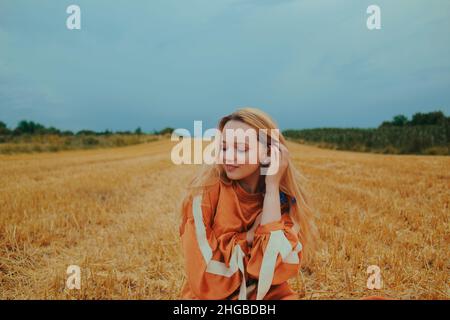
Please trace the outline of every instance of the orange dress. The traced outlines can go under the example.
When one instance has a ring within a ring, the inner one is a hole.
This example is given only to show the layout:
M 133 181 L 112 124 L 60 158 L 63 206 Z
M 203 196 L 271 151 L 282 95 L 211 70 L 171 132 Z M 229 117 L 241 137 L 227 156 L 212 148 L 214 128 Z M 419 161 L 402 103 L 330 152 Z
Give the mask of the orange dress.
M 215 185 L 204 189 L 203 194 L 195 197 L 183 206 L 183 218 L 179 230 L 182 244 L 187 281 L 185 281 L 181 294 L 181 299 L 198 299 L 265 300 L 298 299 L 298 295 L 288 285 L 287 280 L 298 275 L 302 252 L 302 246 L 297 236 L 298 226 L 289 215 L 289 202 L 282 203 L 280 220 L 261 225 L 259 223 L 263 206 L 264 193 L 248 193 L 236 181 L 227 182 L 219 180 Z M 254 233 L 253 243 L 247 241 L 248 233 Z M 251 226 L 256 223 L 256 229 Z

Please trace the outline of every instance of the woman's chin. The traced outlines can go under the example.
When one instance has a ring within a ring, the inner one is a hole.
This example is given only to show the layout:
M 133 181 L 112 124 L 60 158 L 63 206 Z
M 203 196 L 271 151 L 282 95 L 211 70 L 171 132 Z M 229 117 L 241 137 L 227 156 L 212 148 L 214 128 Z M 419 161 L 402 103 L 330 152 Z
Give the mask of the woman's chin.
M 234 172 L 226 172 L 226 174 L 228 178 L 228 179 L 233 180 L 240 180 L 242 178 L 241 175 L 238 174 Z

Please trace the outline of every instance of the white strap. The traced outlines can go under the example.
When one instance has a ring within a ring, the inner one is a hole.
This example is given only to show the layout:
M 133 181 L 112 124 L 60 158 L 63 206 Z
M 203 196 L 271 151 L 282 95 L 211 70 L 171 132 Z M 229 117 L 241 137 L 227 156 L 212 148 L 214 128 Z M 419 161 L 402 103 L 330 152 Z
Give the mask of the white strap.
M 262 300 L 270 289 L 273 280 L 276 262 L 279 252 L 281 255 L 282 261 L 286 263 L 299 263 L 298 254 L 302 247 L 299 241 L 293 251 L 289 241 L 286 237 L 283 230 L 270 231 L 270 237 L 264 253 L 259 276 L 257 296 L 256 300 Z

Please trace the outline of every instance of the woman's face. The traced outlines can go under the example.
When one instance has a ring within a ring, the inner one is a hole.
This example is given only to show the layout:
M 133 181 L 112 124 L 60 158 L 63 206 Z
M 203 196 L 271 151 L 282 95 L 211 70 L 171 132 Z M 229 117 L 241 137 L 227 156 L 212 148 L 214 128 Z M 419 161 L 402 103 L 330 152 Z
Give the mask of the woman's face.
M 230 120 L 225 125 L 222 131 L 220 149 L 220 156 L 222 163 L 222 165 L 229 179 L 234 180 L 239 180 L 247 177 L 255 173 L 256 170 L 259 170 L 260 164 L 260 159 L 264 159 L 265 149 L 263 144 L 258 142 L 258 132 L 254 128 L 243 122 L 235 120 Z M 250 132 L 253 136 L 249 134 Z

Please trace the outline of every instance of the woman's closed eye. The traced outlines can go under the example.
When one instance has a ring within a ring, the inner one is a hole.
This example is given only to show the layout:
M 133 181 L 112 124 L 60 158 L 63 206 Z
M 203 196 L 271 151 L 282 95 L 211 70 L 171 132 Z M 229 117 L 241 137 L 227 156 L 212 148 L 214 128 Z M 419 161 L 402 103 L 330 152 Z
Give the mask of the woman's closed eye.
M 242 153 L 244 153 L 248 151 L 246 147 L 244 146 L 238 146 L 233 149 L 236 151 Z M 226 146 L 222 146 L 222 151 L 226 151 L 227 149 L 227 147 Z

